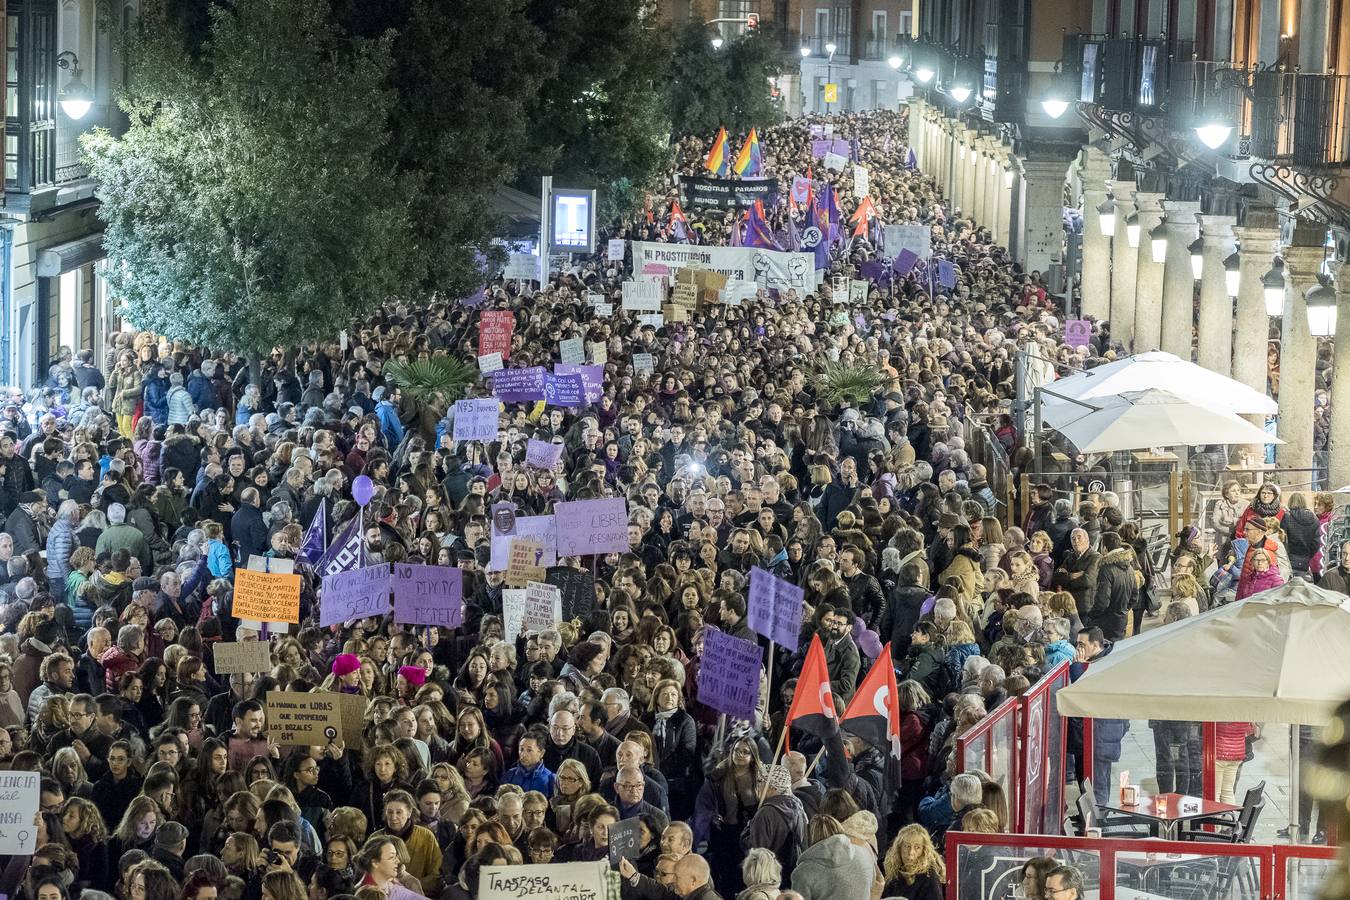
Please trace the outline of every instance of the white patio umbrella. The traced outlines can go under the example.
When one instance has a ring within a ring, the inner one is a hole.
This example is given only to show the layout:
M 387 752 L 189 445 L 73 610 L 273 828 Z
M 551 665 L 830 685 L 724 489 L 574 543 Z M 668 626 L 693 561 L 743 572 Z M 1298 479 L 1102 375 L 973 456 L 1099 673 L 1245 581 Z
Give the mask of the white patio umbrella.
M 1056 693 L 1057 710 L 1064 716 L 1225 722 L 1229 721 L 1321 726 L 1330 724 L 1335 707 L 1350 696 L 1350 666 L 1341 664 L 1350 641 L 1350 598 L 1299 580 L 1116 643 L 1111 653 L 1089 667 L 1078 681 Z M 1296 732 L 1291 737 L 1291 793 L 1298 793 L 1299 745 Z M 1297 828 L 1297 804 L 1291 804 L 1291 824 Z
M 1045 385 L 1044 408 L 1065 403 L 1061 398 L 1088 400 L 1155 388 L 1167 390 L 1198 405 L 1238 414 L 1275 414 L 1279 408 L 1275 400 L 1239 382 L 1163 351 L 1150 351 L 1071 375 Z
M 1051 393 L 1042 411 L 1042 421 L 1068 439 L 1082 453 L 1108 452 L 1159 447 L 1208 445 L 1283 443 L 1248 421 L 1222 409 L 1200 404 L 1168 390 L 1154 388 L 1074 401 L 1052 402 L 1059 389 L 1057 384 L 1044 390 Z

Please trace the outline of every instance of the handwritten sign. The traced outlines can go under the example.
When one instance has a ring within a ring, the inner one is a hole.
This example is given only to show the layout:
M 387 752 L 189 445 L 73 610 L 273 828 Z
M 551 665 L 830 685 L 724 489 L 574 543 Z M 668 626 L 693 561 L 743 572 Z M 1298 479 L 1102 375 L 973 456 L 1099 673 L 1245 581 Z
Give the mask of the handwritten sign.
M 581 364 L 585 362 L 584 340 L 580 338 L 569 338 L 559 342 L 560 359 L 563 363 L 576 364 Z
M 405 624 L 435 626 L 454 628 L 461 625 L 463 620 L 463 595 L 462 570 L 453 567 L 396 563 L 393 570 L 394 622 Z
M 625 257 L 625 241 L 619 238 L 608 240 L 607 251 L 607 261 L 623 261 Z
M 649 326 L 655 329 L 659 329 L 664 326 L 664 316 L 660 313 L 644 313 L 637 316 L 638 323 L 643 326 Z
M 560 459 L 564 448 L 562 444 L 556 444 L 550 441 L 530 439 L 527 444 L 526 458 L 525 462 L 527 466 L 544 470 L 551 470 L 557 464 Z
M 698 297 L 698 291 L 696 286 L 691 282 L 686 283 L 682 282 L 677 282 L 674 287 L 672 293 L 672 304 L 679 306 L 694 307 L 697 305 Z
M 557 527 L 557 550 L 560 556 L 570 556 L 627 552 L 629 548 L 628 535 L 628 518 L 626 502 L 623 498 L 614 498 L 555 503 L 554 510 Z
M 503 273 L 504 280 L 515 280 L 532 281 L 538 278 L 540 258 L 529 253 L 511 253 Z
M 215 674 L 258 673 L 269 671 L 271 667 L 270 644 L 266 641 L 214 642 L 211 646 Z
M 795 652 L 798 648 L 803 612 L 804 590 L 757 566 L 750 570 L 750 587 L 747 602 L 747 623 L 753 631 L 773 641 L 791 652 Z
M 632 356 L 635 374 L 650 374 L 654 373 L 654 358 L 652 353 L 637 353 Z
M 568 621 L 586 616 L 593 610 L 596 604 L 596 595 L 594 577 L 590 571 L 578 569 L 568 566 L 555 566 L 547 569 L 545 582 L 558 588 L 561 596 L 562 619 Z
M 487 375 L 500 370 L 503 368 L 503 357 L 501 353 L 497 352 L 481 355 L 477 357 L 480 374 Z
M 604 364 L 607 360 L 607 345 L 603 342 L 596 341 L 589 344 L 590 359 L 593 364 Z
M 613 303 L 600 301 L 593 304 L 592 308 L 595 316 L 607 318 L 612 317 L 613 313 Z
M 498 435 L 499 401 L 493 398 L 457 400 L 454 405 L 455 414 L 453 432 L 453 440 L 458 441 L 494 441 Z
M 869 192 L 869 188 L 870 182 L 868 169 L 861 165 L 856 164 L 853 166 L 854 186 L 854 194 L 856 198 L 864 198 Z
M 298 574 L 258 572 L 247 569 L 236 569 L 234 590 L 231 611 L 234 618 L 293 623 L 299 624 L 299 608 L 301 579 Z
M 664 299 L 664 287 L 661 283 L 653 281 L 631 281 L 622 283 L 622 308 L 631 311 L 659 311 L 661 304 Z
M 705 648 L 698 674 L 698 700 L 710 707 L 738 719 L 753 720 L 758 702 L 762 653 L 757 644 L 727 635 L 721 631 L 710 629 L 706 632 Z
M 505 571 L 508 567 L 512 539 L 516 537 L 532 537 L 538 540 L 543 552 L 537 564 L 547 567 L 556 565 L 555 539 L 555 517 L 551 515 L 544 516 L 516 516 L 514 532 L 509 535 L 498 532 L 494 526 L 491 536 L 491 552 L 488 571 Z
M 606 900 L 608 861 L 497 866 L 483 866 L 480 872 L 478 900 Z
M 504 640 L 508 642 L 514 642 L 516 637 L 521 633 L 525 614 L 526 592 L 524 588 L 518 589 L 506 588 L 501 591 L 502 599 Z
M 866 279 L 850 279 L 848 296 L 850 305 L 857 305 L 866 303 L 869 283 Z
M 636 860 L 641 854 L 641 820 L 635 817 L 622 820 L 613 824 L 608 827 L 608 853 L 611 864 L 616 866 L 621 859 Z
M 542 400 L 544 396 L 544 377 L 546 370 L 541 366 L 514 369 L 500 369 L 492 374 L 491 383 L 494 396 L 501 402 L 525 402 Z
M 509 310 L 488 310 L 481 313 L 479 331 L 479 343 L 478 356 L 499 352 L 504 360 L 509 358 L 512 335 L 514 327 L 514 314 Z
M 524 587 L 531 581 L 539 580 L 544 577 L 546 569 L 538 563 L 543 551 L 540 543 L 536 540 L 525 538 L 517 538 L 512 541 L 505 579 L 506 583 L 512 587 Z
M 581 378 L 583 389 L 584 400 L 587 404 L 598 403 L 603 393 L 604 369 L 603 365 L 589 365 L 561 363 L 554 366 L 554 375 L 559 376 L 575 375 Z
M 545 403 L 552 406 L 567 407 L 579 407 L 585 405 L 585 394 L 584 385 L 579 375 L 556 375 L 549 373 L 544 374 L 544 399 Z
M 268 737 L 275 743 L 290 746 L 324 746 L 341 735 L 343 725 L 341 709 L 330 693 L 269 691 L 266 696 L 266 721 Z
M 389 611 L 390 572 L 387 564 L 380 564 L 326 576 L 322 582 L 320 602 L 320 625 L 324 627 L 363 618 L 383 615 Z
M 0 818 L 0 855 L 30 856 L 37 850 L 37 830 L 34 824 L 39 806 L 40 772 L 6 771 L 0 773 Z
M 528 631 L 536 631 L 555 626 L 561 619 L 561 593 L 557 587 L 538 581 L 529 581 L 526 586 L 526 594 L 523 626 Z
M 833 152 L 828 152 L 824 157 L 824 164 L 826 169 L 842 172 L 848 162 L 847 157 Z

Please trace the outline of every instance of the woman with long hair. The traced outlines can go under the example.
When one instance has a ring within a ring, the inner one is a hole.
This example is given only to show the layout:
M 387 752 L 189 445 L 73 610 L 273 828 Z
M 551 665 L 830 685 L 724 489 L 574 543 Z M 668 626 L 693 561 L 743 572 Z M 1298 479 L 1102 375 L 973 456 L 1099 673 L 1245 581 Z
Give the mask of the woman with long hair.
M 155 800 L 143 794 L 133 799 L 118 825 L 109 839 L 109 860 L 120 860 L 123 853 L 129 850 L 139 849 L 149 854 L 153 848 L 155 833 L 162 820 L 159 807 Z
M 80 797 L 72 797 L 66 801 L 61 821 L 67 842 L 80 858 L 80 880 L 87 888 L 95 890 L 110 890 L 112 886 L 109 882 L 108 834 L 102 815 L 96 805 L 90 800 Z
M 759 760 L 757 744 L 748 737 L 739 737 L 730 742 L 726 756 L 714 766 L 698 794 L 692 824 L 695 846 L 706 844 L 710 849 L 711 863 L 718 884 L 734 885 L 739 881 L 740 855 L 739 836 L 758 808 L 764 781 L 764 772 Z
M 399 750 L 390 744 L 376 745 L 369 755 L 362 781 L 356 789 L 356 805 L 367 817 L 369 822 L 383 822 L 384 798 L 393 790 L 411 791 L 412 787 L 408 784 L 409 772 L 407 760 Z
M 921 824 L 910 824 L 900 830 L 887 852 L 883 864 L 883 873 L 886 879 L 883 896 L 905 898 L 909 900 L 943 900 L 946 877 L 945 863 L 935 848 L 927 831 Z

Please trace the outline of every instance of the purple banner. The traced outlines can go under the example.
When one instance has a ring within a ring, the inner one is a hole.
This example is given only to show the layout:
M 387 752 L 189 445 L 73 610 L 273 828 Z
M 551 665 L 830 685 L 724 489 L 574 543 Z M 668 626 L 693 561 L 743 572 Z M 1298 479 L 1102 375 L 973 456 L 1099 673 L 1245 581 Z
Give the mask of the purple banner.
M 750 587 L 747 602 L 747 623 L 752 630 L 792 652 L 798 650 L 804 603 L 804 590 L 759 567 L 753 567 L 750 574 Z
M 379 564 L 323 577 L 320 599 L 320 625 L 324 627 L 364 618 L 383 615 L 389 611 L 390 572 L 388 564 Z
M 530 439 L 528 442 L 525 462 L 527 466 L 547 470 L 552 469 L 560 459 L 564 448 L 562 444 L 556 444 L 549 441 Z
M 727 635 L 718 630 L 710 628 L 706 632 L 704 652 L 701 658 L 697 682 L 697 697 L 698 701 L 731 717 L 744 720 L 753 720 L 758 703 L 762 661 L 762 650 L 757 644 Z
M 603 393 L 604 371 L 604 364 L 594 365 L 572 364 L 559 363 L 554 365 L 554 372 L 555 376 L 572 375 L 580 375 L 584 388 L 584 397 L 587 404 L 598 403 Z
M 405 624 L 458 628 L 463 622 L 462 572 L 459 568 L 431 565 L 421 565 L 396 563 L 393 572 L 394 622 Z
M 905 248 L 900 250 L 894 261 L 893 266 L 894 270 L 901 276 L 907 275 L 912 271 L 919 260 L 918 255 L 908 248 Z
M 826 154 L 831 152 L 844 157 L 850 157 L 851 147 L 848 141 L 843 139 L 812 140 L 812 157 L 817 158 L 823 158 Z
M 583 379 L 578 375 L 556 375 L 544 373 L 544 399 L 547 405 L 566 407 L 579 407 L 585 405 Z
M 555 503 L 557 555 L 564 557 L 595 554 L 624 553 L 630 549 L 628 539 L 628 514 L 624 498 L 605 499 Z
M 492 391 L 501 402 L 526 402 L 544 399 L 544 381 L 545 369 L 541 366 L 514 369 L 501 369 L 491 374 Z

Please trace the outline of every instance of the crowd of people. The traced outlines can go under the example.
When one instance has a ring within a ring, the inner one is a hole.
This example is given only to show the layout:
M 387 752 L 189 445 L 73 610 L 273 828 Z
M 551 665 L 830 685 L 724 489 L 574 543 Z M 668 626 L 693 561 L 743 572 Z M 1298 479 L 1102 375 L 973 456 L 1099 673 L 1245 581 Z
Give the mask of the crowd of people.
M 1051 362 L 1112 354 L 1104 327 L 1086 350 L 1067 349 L 1038 273 L 1022 273 L 985 229 L 945 203 L 931 178 L 907 166 L 904 112 L 833 117 L 871 169 L 871 197 L 888 220 L 931 224 L 934 249 L 956 264 L 957 287 L 938 291 L 915 273 L 874 285 L 863 302 L 833 296 L 828 277 L 810 294 L 763 292 L 739 305 L 703 304 L 682 323 L 642 324 L 625 311 L 599 317 L 586 295 L 620 295 L 626 265 L 587 255 L 543 284 L 490 283 L 480 308 L 455 301 L 386 308 L 339 339 L 275 351 L 254 383 L 245 360 L 130 331 L 116 335 L 105 358 L 65 350 L 32 396 L 9 395 L 0 422 L 0 765 L 42 773 L 37 853 L 8 859 L 0 892 L 24 900 L 380 900 L 475 898 L 483 866 L 607 859 L 611 826 L 639 822 L 638 855 L 616 863 L 624 896 L 651 900 L 940 898 L 947 875 L 941 851 L 948 831 L 1007 831 L 1005 790 L 987 773 L 960 771 L 955 737 L 1064 661 L 1078 674 L 1159 609 L 1157 582 L 1138 530 L 1110 493 L 1085 494 L 1078 509 L 1042 484 L 1016 527 L 963 443 L 962 422 L 983 421 L 1025 465 L 1009 406 L 1015 349 L 1032 344 Z M 629 552 L 560 562 L 594 574 L 595 607 L 580 617 L 504 639 L 503 573 L 491 566 L 492 507 L 510 501 L 521 515 L 547 514 L 557 500 L 626 498 Z M 388 361 L 476 354 L 478 315 L 490 307 L 515 314 L 508 366 L 549 365 L 569 337 L 607 348 L 601 399 L 580 409 L 504 403 L 496 442 L 455 442 L 449 397 L 414 393 L 384 374 Z M 351 484 L 360 475 L 374 482 L 363 535 L 366 564 L 416 562 L 463 570 L 463 626 L 415 629 L 382 617 L 319 628 L 319 581 L 301 548 L 319 509 L 330 541 L 358 514 Z M 900 767 L 888 774 L 887 750 L 846 731 L 792 734 L 790 753 L 774 757 L 810 637 L 819 636 L 840 712 L 872 665 L 895 666 L 902 714 Z M 752 721 L 728 720 L 698 699 L 698 674 L 709 629 L 760 642 L 777 657 Z M 266 726 L 266 696 L 274 691 L 343 691 L 366 699 L 361 742 L 281 747 Z M 1221 548 L 1237 596 L 1258 589 L 1302 558 L 1275 533 L 1297 520 L 1262 493 Z M 253 556 L 295 561 L 302 578 L 300 624 L 263 635 L 232 615 L 233 572 Z M 792 655 L 760 639 L 746 624 L 748 575 L 756 565 L 806 589 L 801 650 Z M 851 175 L 813 169 L 807 120 L 762 129 L 765 162 L 781 180 L 808 173 L 851 197 Z M 671 241 L 675 175 L 696 170 L 708 141 L 692 137 L 678 144 L 670 194 L 608 236 Z M 865 403 L 826 399 L 815 370 L 826 359 L 885 373 Z M 212 655 L 219 642 L 270 641 L 267 671 L 220 675 Z M 1063 900 L 1083 876 L 1045 859 L 1029 865 L 1025 897 Z M 1093 782 L 1105 790 L 1127 724 L 1096 723 Z M 690 209 L 688 240 L 724 243 L 738 212 Z M 861 236 L 834 248 L 830 272 L 852 274 L 883 252 Z M 528 439 L 563 445 L 553 470 L 524 465 Z M 1183 535 L 1171 571 L 1205 571 L 1204 550 Z M 769 211 L 774 228 L 801 212 L 785 198 Z M 636 371 L 633 354 L 652 354 L 654 372 Z M 1168 619 L 1194 611 L 1173 598 Z

